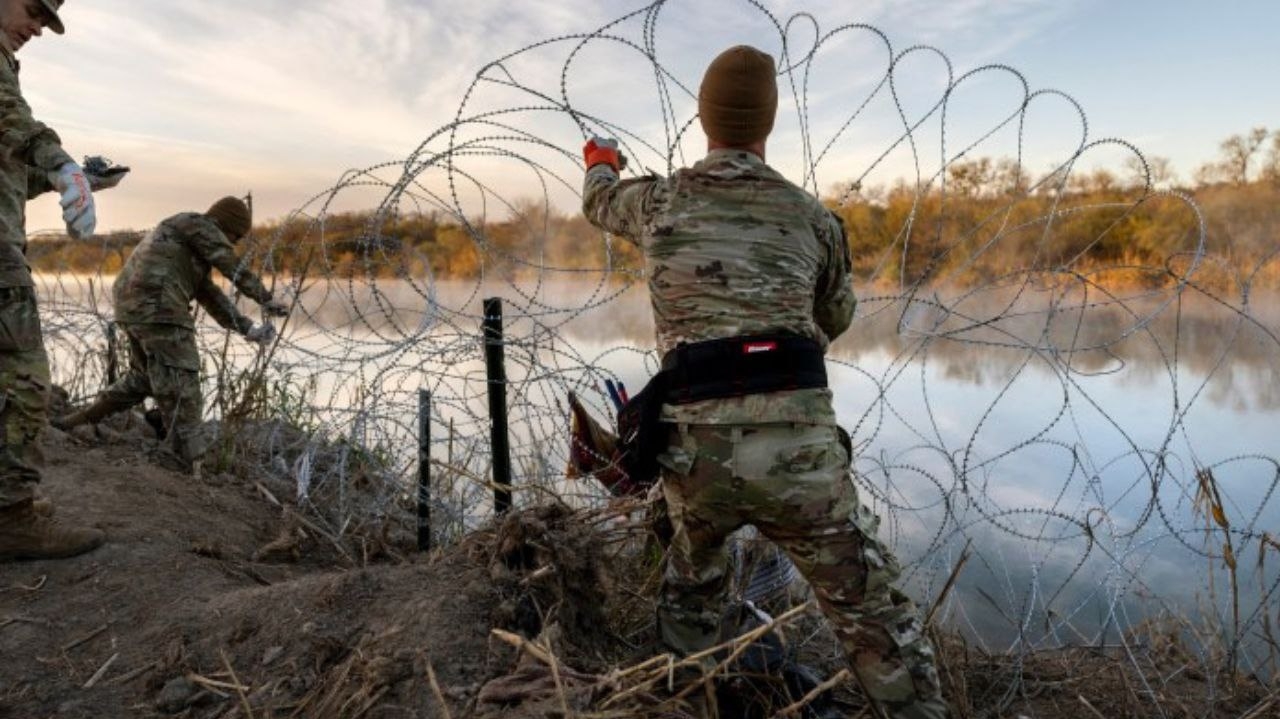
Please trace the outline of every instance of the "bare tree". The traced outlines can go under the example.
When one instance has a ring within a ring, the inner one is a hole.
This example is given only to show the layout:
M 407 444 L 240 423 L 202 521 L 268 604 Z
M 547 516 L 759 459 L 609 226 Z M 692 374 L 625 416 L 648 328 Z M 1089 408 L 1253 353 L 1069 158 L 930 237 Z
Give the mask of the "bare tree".
M 1003 158 L 997 161 L 993 173 L 993 182 L 997 192 L 1010 196 L 1020 195 L 1026 193 L 1030 178 L 1028 173 L 1022 164 L 1010 158 Z
M 1280 131 L 1276 131 L 1272 136 L 1269 150 L 1262 166 L 1261 175 L 1263 179 L 1275 184 L 1280 184 Z
M 1244 184 L 1248 182 L 1249 166 L 1254 156 L 1261 148 L 1269 133 L 1265 127 L 1256 127 L 1244 135 L 1233 135 L 1222 142 L 1220 146 L 1223 156 L 1224 165 L 1229 171 L 1228 179 L 1237 184 Z
M 975 197 L 983 195 L 991 186 L 995 174 L 993 170 L 991 159 L 986 157 L 969 160 L 958 160 L 954 162 L 947 168 L 949 180 L 954 191 L 958 194 L 965 197 Z
M 1113 192 L 1120 187 L 1120 183 L 1114 174 L 1103 168 L 1096 168 L 1092 171 L 1087 173 L 1082 172 L 1074 173 L 1067 179 L 1067 187 L 1070 192 L 1082 194 L 1100 193 L 1104 194 Z
M 1126 179 L 1130 185 L 1141 187 L 1149 182 L 1152 187 L 1158 189 L 1163 189 L 1177 185 L 1177 175 L 1169 158 L 1157 156 L 1143 156 L 1131 155 L 1125 159 L 1124 165 L 1127 175 Z
M 1193 172 L 1193 179 L 1197 187 L 1205 187 L 1227 181 L 1231 173 L 1232 169 L 1226 162 L 1211 162 L 1200 166 Z
M 1035 183 L 1032 189 L 1039 195 L 1052 195 L 1063 191 L 1072 175 L 1069 165 L 1061 165 L 1051 169 Z

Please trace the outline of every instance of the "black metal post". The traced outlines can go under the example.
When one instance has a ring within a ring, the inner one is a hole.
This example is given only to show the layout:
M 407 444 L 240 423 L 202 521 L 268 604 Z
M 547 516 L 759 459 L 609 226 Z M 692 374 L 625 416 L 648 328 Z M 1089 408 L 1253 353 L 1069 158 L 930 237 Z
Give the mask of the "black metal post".
M 498 298 L 486 298 L 484 302 L 484 312 L 483 329 L 491 427 L 492 475 L 495 486 L 494 501 L 495 513 L 501 515 L 508 511 L 512 505 L 510 456 L 507 417 L 506 382 L 502 300 Z
M 418 464 L 417 521 L 417 542 L 419 551 L 428 551 L 431 547 L 430 514 L 430 425 L 431 395 L 429 391 L 419 389 L 418 418 Z
M 114 321 L 106 322 L 106 327 L 105 331 L 107 343 L 107 353 L 106 374 L 107 386 L 114 384 L 119 377 L 118 346 L 117 326 Z

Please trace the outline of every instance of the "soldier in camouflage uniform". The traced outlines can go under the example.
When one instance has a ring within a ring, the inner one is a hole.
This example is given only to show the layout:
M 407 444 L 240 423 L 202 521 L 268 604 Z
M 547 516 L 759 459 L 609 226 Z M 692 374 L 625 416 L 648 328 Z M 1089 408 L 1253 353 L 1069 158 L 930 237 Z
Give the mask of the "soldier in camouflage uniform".
M 749 523 L 786 550 L 808 581 L 843 645 L 855 676 L 880 712 L 895 719 L 934 719 L 947 716 L 932 651 L 916 607 L 892 586 L 900 571 L 894 556 L 877 538 L 878 518 L 860 501 L 849 473 L 849 451 L 839 435 L 830 390 L 823 386 L 663 404 L 660 418 L 671 427 L 667 451 L 658 457 L 674 534 L 657 613 L 661 638 L 674 652 L 688 655 L 716 644 L 729 576 L 725 537 Z M 840 221 L 813 197 L 765 164 L 765 142 L 772 129 L 777 104 L 776 71 L 771 56 L 743 45 L 724 52 L 709 67 L 699 93 L 700 120 L 710 143 L 706 158 L 666 179 L 652 176 L 620 181 L 621 158 L 615 141 L 594 139 L 587 144 L 583 212 L 595 226 L 636 243 L 645 255 L 659 351 L 664 354 L 714 340 L 776 334 L 809 338 L 819 353 L 850 324 L 854 310 L 848 245 Z
M 40 36 L 46 27 L 61 35 L 65 30 L 58 15 L 63 0 L 0 0 L 0 183 L 0 560 L 64 558 L 92 550 L 106 539 L 100 530 L 67 525 L 53 519 L 51 504 L 35 501 L 34 492 L 43 464 L 39 441 L 45 425 L 50 377 L 48 359 L 44 349 L 33 278 L 26 262 L 25 202 L 48 191 L 58 191 L 69 235 L 78 239 L 92 235 L 96 220 L 92 192 L 114 186 L 122 179 L 87 175 L 62 148 L 60 139 L 52 129 L 34 119 L 19 86 L 17 52 L 33 37 Z
M 206 213 L 180 213 L 161 222 L 132 252 L 114 283 L 115 320 L 129 338 L 130 371 L 101 393 L 92 405 L 54 423 L 64 429 L 99 421 L 112 414 L 129 409 L 150 396 L 156 399 L 164 423 L 161 431 L 173 456 L 187 469 L 202 456 L 210 443 L 202 424 L 203 412 L 199 378 L 200 361 L 196 341 L 192 302 L 198 302 L 218 324 L 262 345 L 269 344 L 275 336 L 271 323 L 256 324 L 242 314 L 211 278 L 213 267 L 232 281 L 241 293 L 261 304 L 268 316 L 284 316 L 288 310 L 284 303 L 277 301 L 254 273 L 241 266 L 233 247 L 251 228 L 251 212 L 243 200 L 228 196 L 215 203 Z

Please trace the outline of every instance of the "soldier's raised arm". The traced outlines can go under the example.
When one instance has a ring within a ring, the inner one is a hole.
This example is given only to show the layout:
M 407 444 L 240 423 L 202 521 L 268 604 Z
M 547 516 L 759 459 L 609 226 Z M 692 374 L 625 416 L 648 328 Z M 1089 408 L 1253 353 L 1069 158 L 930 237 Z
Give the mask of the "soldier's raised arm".
M 661 182 L 655 176 L 621 180 L 619 173 L 626 165 L 625 156 L 618 152 L 617 140 L 594 138 L 583 147 L 587 170 L 584 180 L 583 199 L 583 213 L 595 227 L 635 242 L 642 236 L 644 219 L 650 211 Z
M 830 340 L 833 340 L 845 331 L 851 323 L 856 306 L 856 299 L 852 287 L 851 258 L 845 229 L 838 215 L 829 211 L 824 213 L 819 229 L 819 236 L 825 242 L 828 254 L 826 263 L 816 285 L 814 303 L 814 320 Z

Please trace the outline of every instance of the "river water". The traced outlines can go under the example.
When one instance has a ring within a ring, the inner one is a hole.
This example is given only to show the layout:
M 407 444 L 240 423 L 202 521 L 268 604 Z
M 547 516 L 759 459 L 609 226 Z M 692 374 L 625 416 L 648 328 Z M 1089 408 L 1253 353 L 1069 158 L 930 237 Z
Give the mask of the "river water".
M 1265 535 L 1280 536 L 1276 439 L 1280 424 L 1280 305 L 1273 296 L 1233 302 L 1171 290 L 1090 296 L 1060 287 L 1011 287 L 912 296 L 864 289 L 856 321 L 829 351 L 829 370 L 840 423 L 850 431 L 857 451 L 854 467 L 861 494 L 883 518 L 882 532 L 904 562 L 906 588 L 917 598 L 935 598 L 967 546 L 969 558 L 941 616 L 994 648 L 1103 641 L 1151 616 L 1197 614 L 1247 633 L 1260 627 L 1262 612 L 1276 616 L 1279 554 L 1269 549 L 1258 567 Z M 602 380 L 620 379 L 634 394 L 656 368 L 649 306 L 643 287 L 582 281 L 553 283 L 326 283 L 308 288 L 270 367 L 308 400 L 329 431 L 391 446 L 402 458 L 404 477 L 413 476 L 416 394 L 424 388 L 433 394 L 433 456 L 487 472 L 487 414 L 479 301 L 490 295 L 505 299 L 509 402 L 517 484 L 544 486 L 599 502 L 602 492 L 562 480 L 567 438 L 566 392 L 576 391 L 604 423 L 612 416 Z M 110 310 L 85 280 L 44 278 L 45 314 L 58 376 L 87 396 L 100 381 L 83 360 L 101 342 L 100 327 Z M 254 353 L 210 328 L 202 334 L 205 347 L 245 366 Z M 1217 490 L 1226 526 L 1215 523 L 1204 495 Z M 1234 602 L 1224 548 L 1228 543 L 1238 569 Z M 487 501 L 473 490 L 459 501 L 472 504 Z
M 860 488 L 884 520 L 883 531 L 907 564 L 908 584 L 916 596 L 935 596 L 967 544 L 972 550 L 946 617 L 978 637 L 1000 643 L 1114 641 L 1116 632 L 1148 616 L 1205 612 L 1229 628 L 1235 623 L 1224 546 L 1229 538 L 1238 569 L 1241 622 L 1257 625 L 1262 611 L 1276 617 L 1279 556 L 1269 551 L 1270 566 L 1256 566 L 1263 535 L 1280 533 L 1280 499 L 1277 495 L 1280 422 L 1280 304 L 1267 297 L 1243 313 L 1202 297 L 1151 294 L 1081 310 L 1073 299 L 1054 306 L 1042 296 L 1004 291 L 959 302 L 960 293 L 908 303 L 898 297 L 864 300 L 855 323 L 828 353 L 838 419 L 853 435 Z M 647 328 L 622 333 L 599 321 L 572 340 L 582 353 L 604 359 L 631 387 L 639 387 L 648 372 L 635 356 L 607 352 L 619 334 L 644 348 Z M 1211 523 L 1197 472 L 1214 480 L 1230 531 Z

